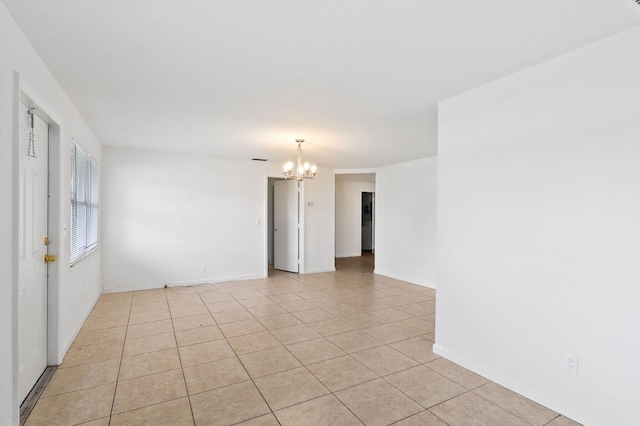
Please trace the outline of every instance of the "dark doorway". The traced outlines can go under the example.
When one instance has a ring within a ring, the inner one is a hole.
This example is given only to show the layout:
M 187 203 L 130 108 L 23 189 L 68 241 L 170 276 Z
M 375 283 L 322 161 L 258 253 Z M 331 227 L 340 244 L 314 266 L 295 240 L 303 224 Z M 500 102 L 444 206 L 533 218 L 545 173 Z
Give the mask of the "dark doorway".
M 361 224 L 362 228 L 361 237 L 361 246 L 362 254 L 375 253 L 375 193 L 371 192 L 362 192 L 362 204 L 361 215 L 362 219 Z

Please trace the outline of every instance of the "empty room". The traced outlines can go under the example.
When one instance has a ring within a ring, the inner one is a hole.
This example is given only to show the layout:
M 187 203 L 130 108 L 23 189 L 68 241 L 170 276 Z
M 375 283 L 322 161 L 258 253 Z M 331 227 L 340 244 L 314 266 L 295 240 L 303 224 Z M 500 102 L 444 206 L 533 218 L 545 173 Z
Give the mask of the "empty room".
M 636 0 L 343 1 L 258 0 L 169 2 L 0 0 L 0 246 L 0 425 L 354 425 L 503 426 L 638 425 L 640 395 L 640 114 L 640 2 Z

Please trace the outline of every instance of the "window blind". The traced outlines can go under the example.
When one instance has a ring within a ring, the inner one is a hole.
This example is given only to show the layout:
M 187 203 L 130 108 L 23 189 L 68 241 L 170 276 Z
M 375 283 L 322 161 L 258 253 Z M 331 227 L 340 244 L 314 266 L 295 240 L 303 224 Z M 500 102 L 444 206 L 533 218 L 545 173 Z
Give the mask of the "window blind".
M 98 167 L 94 160 L 74 142 L 71 148 L 71 237 L 70 260 L 71 266 L 98 247 Z

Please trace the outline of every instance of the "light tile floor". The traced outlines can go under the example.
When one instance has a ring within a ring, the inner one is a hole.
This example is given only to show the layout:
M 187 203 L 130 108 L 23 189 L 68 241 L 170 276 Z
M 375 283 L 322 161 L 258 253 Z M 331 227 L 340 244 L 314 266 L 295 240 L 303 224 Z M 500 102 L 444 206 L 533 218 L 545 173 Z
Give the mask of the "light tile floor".
M 27 425 L 266 425 L 533 425 L 566 426 L 578 424 L 562 416 L 434 354 L 435 290 L 373 274 L 372 256 L 336 260 L 338 272 L 300 275 L 274 271 L 265 279 L 220 284 L 217 290 L 199 294 L 164 289 L 102 295 L 27 421 Z

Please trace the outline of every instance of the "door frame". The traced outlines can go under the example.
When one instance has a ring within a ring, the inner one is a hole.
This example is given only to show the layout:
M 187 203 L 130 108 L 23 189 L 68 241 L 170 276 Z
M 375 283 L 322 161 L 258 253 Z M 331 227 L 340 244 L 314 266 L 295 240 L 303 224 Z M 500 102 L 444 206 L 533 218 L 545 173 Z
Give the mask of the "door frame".
M 18 262 L 19 193 L 19 114 L 21 102 L 35 109 L 36 113 L 49 125 L 49 136 L 47 232 L 50 242 L 48 253 L 58 255 L 58 262 L 48 264 L 47 272 L 47 365 L 57 365 L 59 361 L 59 311 L 58 307 L 59 281 L 64 255 L 63 235 L 61 235 L 61 212 L 65 210 L 61 204 L 61 139 L 59 122 L 52 113 L 46 102 L 36 95 L 36 90 L 32 89 L 21 77 L 20 73 L 14 71 L 12 133 L 12 233 L 12 265 L 14 280 L 11 287 L 11 297 L 14 308 L 12 314 L 13 389 L 14 407 L 14 418 L 19 419 L 20 402 L 19 397 L 19 342 L 18 323 L 19 319 L 18 304 L 19 281 Z
M 299 184 L 300 193 L 298 205 L 299 217 L 299 225 L 300 223 L 298 238 L 299 264 L 299 275 L 305 274 L 305 194 L 305 189 L 304 180 Z M 263 277 L 268 277 L 268 255 L 269 233 L 268 224 L 269 210 L 268 206 L 269 188 L 269 178 L 282 178 L 282 174 L 278 174 L 273 172 L 269 172 L 264 175 L 264 209 L 263 222 L 264 226 L 263 243 L 264 256 L 263 271 Z

